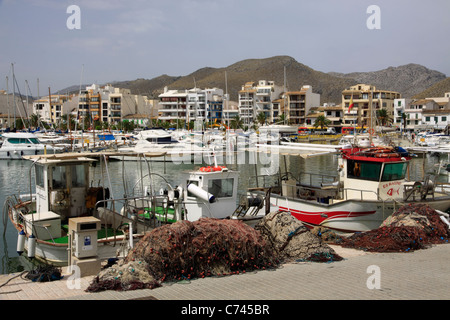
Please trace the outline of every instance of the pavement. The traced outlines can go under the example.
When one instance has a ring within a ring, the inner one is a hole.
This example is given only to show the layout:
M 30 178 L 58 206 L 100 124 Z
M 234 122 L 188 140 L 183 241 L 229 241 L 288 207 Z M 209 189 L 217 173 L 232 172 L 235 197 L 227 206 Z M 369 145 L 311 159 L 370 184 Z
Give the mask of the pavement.
M 197 301 L 238 301 L 251 300 L 261 302 L 279 300 L 448 300 L 450 296 L 450 244 L 441 244 L 413 252 L 391 253 L 369 253 L 353 249 L 347 249 L 332 245 L 336 252 L 345 259 L 341 261 L 328 263 L 310 262 L 297 262 L 284 264 L 274 270 L 267 270 L 223 277 L 211 277 L 167 284 L 155 289 L 145 289 L 121 292 L 115 291 L 106 291 L 95 293 L 89 293 L 85 291 L 95 276 L 88 276 L 76 281 L 67 274 L 63 279 L 51 282 L 32 282 L 22 277 L 20 273 L 4 275 L 0 275 L 0 300 L 162 300 Z

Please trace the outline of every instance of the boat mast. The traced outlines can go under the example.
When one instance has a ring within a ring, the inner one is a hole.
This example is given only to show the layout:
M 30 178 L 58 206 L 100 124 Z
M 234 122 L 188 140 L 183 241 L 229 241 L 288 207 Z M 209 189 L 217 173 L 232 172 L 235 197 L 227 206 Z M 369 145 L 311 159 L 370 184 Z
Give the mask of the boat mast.
M 16 107 L 15 90 L 15 83 L 14 79 L 15 81 L 14 69 L 14 65 L 12 62 L 11 67 L 12 65 L 13 82 L 13 94 L 14 110 L 14 130 L 16 127 L 16 111 L 17 105 Z
M 9 81 L 8 76 L 6 76 L 6 80 L 7 96 L 7 102 L 8 118 L 8 125 L 9 129 L 11 127 L 10 124 L 10 116 L 9 99 Z

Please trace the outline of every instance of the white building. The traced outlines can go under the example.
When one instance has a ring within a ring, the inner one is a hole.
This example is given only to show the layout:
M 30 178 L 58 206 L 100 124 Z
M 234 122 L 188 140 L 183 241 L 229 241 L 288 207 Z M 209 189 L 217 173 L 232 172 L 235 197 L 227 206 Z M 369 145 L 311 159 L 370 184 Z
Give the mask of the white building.
M 279 98 L 284 89 L 281 86 L 275 85 L 274 81 L 259 80 L 257 84 L 253 82 L 247 82 L 239 92 L 239 117 L 243 120 L 244 124 L 249 125 L 256 121 L 258 114 L 263 113 L 266 115 L 266 121 L 272 124 L 278 115 L 276 110 L 274 114 L 273 101 Z
M 403 129 L 404 125 L 403 120 L 403 115 L 405 111 L 409 105 L 411 103 L 412 99 L 402 98 L 397 98 L 399 99 L 394 99 L 394 106 L 393 123 L 392 121 L 393 126 Z
M 221 117 L 221 113 L 223 97 L 223 90 L 218 88 L 204 89 L 195 88 L 188 90 L 169 90 L 166 86 L 163 93 L 159 95 L 160 102 L 159 111 L 159 119 L 164 121 L 179 120 L 188 122 L 197 120 L 209 122 L 213 121 L 216 118 Z

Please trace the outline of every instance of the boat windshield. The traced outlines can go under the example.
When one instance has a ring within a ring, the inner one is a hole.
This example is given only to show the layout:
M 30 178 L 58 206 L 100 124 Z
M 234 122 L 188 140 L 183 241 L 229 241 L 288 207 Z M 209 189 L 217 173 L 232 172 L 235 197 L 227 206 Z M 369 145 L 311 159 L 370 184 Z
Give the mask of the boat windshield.
M 348 160 L 347 165 L 347 176 L 350 178 L 358 179 L 375 181 L 379 181 L 382 166 L 382 162 L 368 162 L 360 161 Z
M 388 163 L 384 163 L 384 170 L 383 167 L 383 163 L 379 162 L 368 162 L 360 161 L 348 160 L 347 165 L 347 176 L 350 178 L 366 180 L 375 181 L 388 181 L 399 180 L 404 179 L 407 171 L 408 163 L 406 162 Z
M 399 180 L 404 179 L 407 171 L 408 164 L 407 162 L 403 162 L 401 163 L 386 163 L 383 172 L 381 179 L 381 181 L 386 181 Z
M 29 140 L 30 140 L 32 144 L 40 144 L 40 141 L 36 138 L 29 138 Z

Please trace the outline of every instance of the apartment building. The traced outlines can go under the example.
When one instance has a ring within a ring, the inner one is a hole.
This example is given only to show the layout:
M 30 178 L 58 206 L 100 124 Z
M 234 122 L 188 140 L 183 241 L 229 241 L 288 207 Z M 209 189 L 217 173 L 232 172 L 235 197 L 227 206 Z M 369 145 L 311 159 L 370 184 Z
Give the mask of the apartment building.
M 32 112 L 38 116 L 41 121 L 48 123 L 59 123 L 61 120 L 63 115 L 71 111 L 66 108 L 64 108 L 65 104 L 72 98 L 68 95 L 58 95 L 56 94 L 54 95 L 45 96 L 39 99 L 33 101 Z
M 209 122 L 222 120 L 223 102 L 223 90 L 218 88 L 204 89 L 195 88 L 187 90 L 169 90 L 166 86 L 163 93 L 159 95 L 159 119 L 165 121 L 180 120 L 188 122 L 197 120 Z
M 378 90 L 375 86 L 364 84 L 358 84 L 342 91 L 342 106 L 344 114 L 343 125 L 354 125 L 355 123 L 359 126 L 369 126 L 371 118 L 372 117 L 373 125 L 376 125 L 376 111 L 383 109 L 387 110 L 387 114 L 390 119 L 394 119 L 394 99 L 401 99 L 401 94 L 397 92 L 385 90 Z M 351 102 L 353 103 L 353 107 L 349 109 Z
M 402 129 L 405 128 L 406 123 L 404 123 L 403 116 L 404 113 L 405 115 L 405 122 L 406 120 L 406 110 L 409 106 L 412 101 L 412 99 L 402 98 L 398 99 L 394 99 L 394 108 L 393 123 L 392 121 L 393 126 L 397 127 Z
M 238 94 L 239 99 L 238 104 L 240 117 L 246 125 L 250 125 L 256 121 L 258 114 L 263 113 L 265 114 L 267 122 L 272 123 L 278 116 L 278 111 L 273 109 L 273 101 L 279 98 L 284 89 L 281 86 L 275 85 L 274 81 L 259 80 L 258 83 L 252 82 L 248 82 L 244 84 Z
M 78 119 L 81 120 L 89 116 L 90 121 L 100 121 L 115 124 L 123 121 L 129 115 L 151 115 L 151 103 L 145 96 L 131 94 L 130 89 L 118 88 L 108 85 L 101 87 L 95 84 L 93 84 L 80 92 L 78 108 Z
M 297 125 L 306 125 L 306 116 L 310 113 L 311 108 L 315 107 L 320 106 L 320 94 L 314 93 L 313 94 L 312 87 L 308 85 L 303 85 L 299 91 L 285 92 L 286 100 L 285 114 L 287 117 L 288 124 Z

